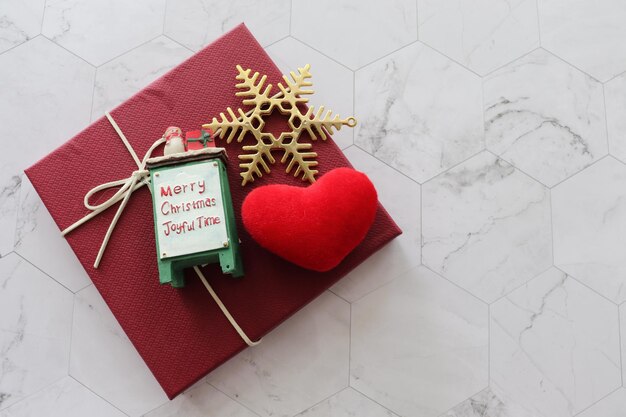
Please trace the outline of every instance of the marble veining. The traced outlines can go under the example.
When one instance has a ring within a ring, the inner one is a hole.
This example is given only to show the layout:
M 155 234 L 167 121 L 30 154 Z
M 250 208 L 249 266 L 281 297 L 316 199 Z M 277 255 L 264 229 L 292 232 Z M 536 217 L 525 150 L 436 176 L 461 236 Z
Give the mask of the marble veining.
M 4 0 L 0 6 L 0 53 L 31 39 L 39 34 L 44 7 L 45 0 Z
M 97 69 L 91 117 L 92 121 L 102 117 L 105 111 L 109 111 L 186 59 L 192 55 L 191 51 L 165 37 L 161 36 L 101 66 Z
M 166 12 L 164 33 L 168 36 L 195 51 L 200 49 L 237 25 L 244 22 L 255 35 L 264 47 L 289 35 L 290 19 L 290 0 L 273 0 L 260 2 L 252 0 L 245 0 L 225 2 L 213 0 L 178 0 L 168 2 Z
M 14 247 L 14 239 L 15 235 L 14 231 L 17 218 L 17 208 L 19 200 L 20 188 L 22 180 L 20 175 L 14 174 L 10 168 L 2 167 L 0 170 L 0 229 L 6 232 L 0 234 L 0 257 L 5 255 L 12 251 Z
M 487 305 L 421 265 L 352 304 L 352 333 L 350 371 L 350 386 L 401 416 L 413 416 L 436 417 L 464 399 L 487 386 L 488 334 Z
M 483 75 L 513 60 L 539 46 L 539 36 L 536 0 L 460 0 L 418 0 L 419 39 L 466 66 Z
M 601 81 L 606 81 L 626 70 L 626 46 L 623 41 L 626 34 L 626 27 L 623 23 L 626 19 L 626 8 L 621 0 L 598 0 L 593 2 L 561 0 L 542 0 L 538 2 L 540 27 L 542 45 L 557 55 Z
M 548 186 L 553 186 L 607 154 L 607 144 L 603 94 L 601 84 L 543 50 L 537 50 L 486 77 L 484 83 L 486 144 L 488 148 L 501 157 Z
M 14 250 L 37 267 L 47 272 L 52 278 L 71 291 L 75 292 L 89 285 L 91 281 L 63 236 L 28 179 L 25 175 L 21 187 L 19 206 L 15 231 L 15 241 Z M 47 249 L 42 252 L 41 248 L 44 243 Z
M 40 411 L 45 410 L 45 417 L 82 417 L 86 416 L 95 417 L 125 417 L 126 415 L 70 377 L 65 377 L 15 405 L 0 412 L 0 417 L 29 417 L 37 415 L 42 415 Z
M 624 73 L 604 85 L 607 125 L 610 154 L 626 163 L 626 119 L 624 116 L 626 113 L 626 100 L 623 98 L 626 97 L 626 73 Z
M 617 306 L 576 281 L 558 269 L 552 268 L 492 305 L 490 309 L 491 315 L 490 357 L 491 361 L 491 384 L 511 397 L 516 403 L 525 405 L 535 414 L 547 417 L 573 416 L 621 385 Z
M 93 284 L 76 294 L 72 333 L 72 354 L 70 361 L 69 374 L 87 387 L 103 396 L 116 407 L 131 417 L 140 416 L 166 402 L 167 398 L 136 350 L 132 345 Z
M 298 417 L 349 417 L 353 416 L 364 417 L 398 417 L 394 413 L 371 400 L 352 388 L 347 388 L 333 396 L 295 416 Z
M 626 248 L 626 241 L 624 237 L 624 222 L 626 218 L 626 190 L 623 186 L 626 182 L 626 165 L 608 156 L 554 189 L 552 205 L 554 234 L 554 261 L 555 265 L 617 303 L 626 302 L 626 260 L 623 255 Z
M 42 33 L 48 38 L 78 55 L 93 65 L 98 66 L 119 55 L 154 38 L 162 33 L 165 8 L 165 0 L 135 0 L 129 3 L 122 0 L 47 0 L 42 28 Z
M 417 40 L 417 17 L 416 2 L 412 0 L 391 0 L 384 2 L 373 0 L 363 0 L 356 3 L 349 0 L 319 0 L 315 2 L 292 1 L 291 26 L 291 36 L 302 41 L 350 68 L 355 70 L 416 40 Z
M 446 413 L 443 417 L 538 417 L 524 406 L 513 403 L 501 393 L 496 393 L 494 389 L 490 387 L 469 398 Z
M 355 112 L 361 123 L 356 127 L 355 144 L 379 159 L 421 183 L 468 158 L 483 148 L 483 128 L 481 83 L 479 78 L 441 54 L 420 43 L 415 43 L 356 72 L 355 81 Z M 454 123 L 450 123 L 450 114 L 454 114 Z
M 16 254 L 10 254 L 0 259 L 0 304 L 3 308 L 3 312 L 0 316 L 0 409 L 7 408 L 21 399 L 42 389 L 67 374 L 72 311 L 72 294 L 53 281 Z
M 205 381 L 202 380 L 171 401 L 145 414 L 144 417 L 258 417 L 258 415 L 216 389 Z
M 291 416 L 319 402 L 348 385 L 348 369 L 350 313 L 350 305 L 330 292 L 326 292 L 281 325 L 263 339 L 262 343 L 253 349 L 245 350 L 211 373 L 207 379 L 209 383 L 232 398 L 255 411 L 262 416 Z
M 60 416 L 155 417 L 295 417 L 624 417 L 626 408 L 626 256 L 626 24 L 626 3 L 621 0 L 393 0 L 389 1 L 191 0 L 0 0 L 0 326 L 0 417 Z M 162 74 L 243 21 L 283 72 L 311 63 L 316 94 L 311 105 L 324 104 L 343 116 L 354 114 L 360 121 L 356 129 L 343 129 L 332 137 L 356 169 L 365 172 L 375 185 L 381 202 L 404 232 L 304 309 L 266 336 L 260 346 L 246 350 L 169 402 L 85 273 L 22 171 Z
M 487 152 L 483 153 L 448 171 L 425 184 L 422 189 L 423 213 L 423 229 L 422 251 L 424 264 L 486 301 L 492 302 L 549 267 L 551 263 L 550 206 L 548 190 L 530 178 L 516 170 L 512 165 Z

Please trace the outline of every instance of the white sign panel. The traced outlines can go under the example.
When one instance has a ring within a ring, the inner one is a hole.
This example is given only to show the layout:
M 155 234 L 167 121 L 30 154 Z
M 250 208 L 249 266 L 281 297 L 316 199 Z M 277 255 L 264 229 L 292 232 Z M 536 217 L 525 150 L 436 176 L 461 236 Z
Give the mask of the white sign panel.
M 220 185 L 219 167 L 215 161 L 207 161 L 190 165 L 165 169 L 152 175 L 157 231 L 157 235 L 161 258 L 167 258 L 221 248 L 228 239 L 224 209 Z

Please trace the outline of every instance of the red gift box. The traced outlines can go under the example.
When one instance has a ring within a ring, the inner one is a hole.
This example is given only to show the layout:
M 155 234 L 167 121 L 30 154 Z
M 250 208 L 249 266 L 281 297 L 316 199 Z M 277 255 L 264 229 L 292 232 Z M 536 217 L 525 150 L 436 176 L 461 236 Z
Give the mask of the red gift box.
M 247 346 L 224 316 L 192 270 L 187 272 L 185 289 L 159 286 L 151 198 L 146 186 L 133 193 L 114 231 L 98 270 L 93 264 L 103 238 L 116 211 L 115 207 L 102 213 L 66 236 L 68 242 L 120 324 L 168 396 L 172 398 Z M 262 249 L 251 239 L 242 226 L 240 211 L 244 196 L 257 186 L 274 183 L 283 183 L 302 186 L 307 184 L 284 173 L 284 166 L 277 162 L 268 175 L 242 188 L 237 156 L 242 152 L 240 144 L 218 140 L 217 146 L 224 146 L 230 158 L 229 179 L 241 242 L 245 276 L 239 280 L 222 274 L 217 264 L 203 268 L 204 274 L 238 323 L 253 340 L 260 338 L 318 296 L 386 243 L 402 233 L 380 204 L 375 221 L 364 241 L 333 270 L 323 273 L 304 270 Z M 228 107 L 242 107 L 235 88 L 236 64 L 266 74 L 273 85 L 281 81 L 281 73 L 247 29 L 241 25 L 177 67 L 115 109 L 111 114 L 140 158 L 168 126 L 175 125 L 186 131 L 195 130 Z M 127 177 L 138 168 L 107 118 L 101 118 L 62 146 L 28 169 L 26 173 L 61 231 L 86 214 L 82 199 L 90 189 L 99 184 Z M 334 168 L 351 165 L 331 139 L 313 144 L 318 154 L 320 176 Z M 272 114 L 264 128 L 276 134 L 285 126 L 279 114 Z

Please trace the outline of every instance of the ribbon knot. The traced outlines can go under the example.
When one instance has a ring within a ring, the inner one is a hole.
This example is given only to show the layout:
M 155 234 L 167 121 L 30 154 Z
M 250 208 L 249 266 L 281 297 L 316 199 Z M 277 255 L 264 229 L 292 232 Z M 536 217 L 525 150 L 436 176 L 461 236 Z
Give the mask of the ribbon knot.
M 133 192 L 142 187 L 149 184 L 149 171 L 145 169 L 146 163 L 156 148 L 165 142 L 165 138 L 162 137 L 156 140 L 147 151 L 141 161 L 117 124 L 107 111 L 105 115 L 121 139 L 136 163 L 138 169 L 132 172 L 128 178 L 113 181 L 101 184 L 93 188 L 87 192 L 84 198 L 84 206 L 91 212 L 61 232 L 64 236 L 110 207 L 121 201 L 121 203 L 105 235 L 94 264 L 94 268 L 98 268 L 107 245 L 113 231 L 129 199 Z M 114 194 L 103 202 L 95 205 L 90 203 L 91 198 L 97 193 L 112 188 L 119 188 Z
M 84 198 L 84 205 L 91 212 L 61 232 L 64 236 L 117 203 L 121 200 L 121 203 L 113 219 L 110 224 L 94 263 L 94 268 L 98 268 L 100 262 L 112 233 L 132 193 L 143 186 L 150 184 L 149 171 L 145 169 L 146 163 L 156 148 L 167 140 L 163 137 L 157 139 L 148 150 L 141 161 L 117 124 L 107 111 L 105 115 L 132 156 L 138 168 L 127 178 L 101 184 L 87 192 Z M 261 340 L 252 341 L 238 324 L 208 282 L 199 268 L 194 265 L 194 270 L 224 315 L 239 335 L 249 347 L 259 344 Z M 88 201 L 99 191 L 120 187 L 112 196 L 100 204 L 93 205 Z

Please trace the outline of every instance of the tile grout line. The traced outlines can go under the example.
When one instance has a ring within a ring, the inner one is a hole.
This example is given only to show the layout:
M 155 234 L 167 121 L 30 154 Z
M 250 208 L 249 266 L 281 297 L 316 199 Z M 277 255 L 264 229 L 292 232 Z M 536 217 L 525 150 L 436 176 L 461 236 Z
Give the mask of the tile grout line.
M 419 216 L 419 223 L 420 245 L 420 265 L 424 265 L 423 259 L 424 237 L 423 229 L 424 227 L 423 221 L 424 205 L 424 198 L 423 185 L 419 184 L 420 203 L 419 208 L 420 211 Z
M 427 264 L 422 264 L 413 268 L 414 269 L 419 267 L 423 267 L 425 268 L 437 276 L 445 280 L 461 290 L 467 294 L 468 294 L 473 298 L 477 300 L 481 303 L 488 306 L 490 303 L 474 294 L 467 289 L 463 287 L 441 274 L 437 272 Z
M 355 386 L 350 386 L 350 388 L 357 392 L 374 403 L 378 405 L 384 409 L 389 411 L 390 412 L 395 416 L 400 417 L 404 417 L 392 409 L 382 404 L 378 401 L 374 399 L 357 388 L 353 387 Z
M 70 294 L 75 294 L 73 291 L 63 284 L 50 275 L 42 269 L 36 265 L 16 251 L 13 251 L 9 253 L 14 253 L 26 262 L 52 280 L 62 287 L 66 290 L 70 292 Z
M 614 393 L 622 388 L 621 386 L 612 390 L 608 393 L 604 395 L 594 402 L 581 410 L 575 414 L 574 415 L 573 417 L 579 416 L 580 415 L 593 407 L 597 404 L 605 399 Z
M 296 41 L 309 48 L 340 66 L 350 71 L 356 71 L 334 58 L 330 56 L 293 35 L 289 35 L 288 37 L 290 37 Z
M 331 398 L 341 393 L 346 390 L 350 389 L 352 387 L 347 386 L 345 387 L 340 389 L 340 390 L 325 397 L 321 400 L 317 402 L 310 406 L 308 406 L 304 409 L 292 415 L 292 417 L 297 417 L 302 414 L 305 413 L 327 401 Z
M 98 65 L 93 65 L 97 68 L 99 68 L 112 62 L 125 55 L 138 49 L 139 48 L 144 46 L 154 41 L 160 37 L 165 35 L 161 33 L 153 37 L 148 40 L 137 45 L 129 49 L 124 52 L 117 55 L 105 61 Z
M 571 180 L 576 177 L 580 175 L 588 169 L 604 160 L 605 159 L 609 158 L 618 159 L 607 153 L 591 163 L 580 170 L 561 180 L 548 188 L 552 190 L 564 183 Z
M 522 288 L 527 285 L 532 281 L 547 272 L 551 269 L 556 267 L 552 264 L 545 269 L 535 275 L 534 275 L 524 282 L 507 291 L 496 299 L 487 304 L 492 305 L 506 298 L 511 294 Z
M 403 49 L 411 46 L 415 44 L 422 44 L 424 43 L 418 40 L 414 40 L 380 57 L 369 62 L 354 69 L 354 71 L 358 71 L 379 61 L 381 61 L 398 52 Z
M 208 376 L 204 378 L 204 381 L 209 385 L 224 395 L 237 403 L 249 411 L 253 414 L 258 416 L 260 417 L 260 414 L 256 412 L 249 407 L 245 404 L 241 402 L 236 398 L 234 398 L 216 386 L 210 382 L 208 380 Z
M 542 49 L 562 62 L 575 69 L 599 83 L 602 84 L 603 82 L 594 76 L 583 70 L 576 65 L 565 59 L 561 57 L 554 52 L 552 50 L 542 46 L 541 49 Z
M 543 42 L 542 43 L 541 28 L 540 9 L 540 5 L 539 0 L 535 1 L 536 8 L 537 28 L 540 48 L 542 46 Z
M 72 351 L 73 339 L 74 325 L 76 305 L 76 298 L 77 294 L 73 294 L 72 297 L 72 313 L 70 329 L 69 347 L 68 351 L 68 356 L 67 375 L 70 376 L 71 366 Z
M 4 415 L 5 412 L 9 412 L 11 408 L 15 407 L 25 401 L 29 400 L 47 389 L 53 385 L 59 382 L 68 376 L 67 374 L 62 376 L 41 388 L 36 390 L 35 392 L 31 393 L 20 398 L 14 403 L 4 408 L 3 409 L 0 402 L 0 415 Z
M 401 175 L 415 183 L 419 185 L 420 185 L 420 182 L 419 182 L 413 178 L 402 172 L 396 168 L 390 165 L 386 162 L 382 160 L 381 160 L 375 155 L 362 148 L 359 144 L 355 143 L 354 142 L 353 146 L 368 154 L 369 155 Z
M 554 245 L 554 213 L 552 197 L 552 189 L 548 188 L 547 190 L 548 196 L 549 209 L 550 217 L 550 231 L 551 247 L 550 245 L 551 251 L 551 264 L 556 267 L 554 252 L 555 254 Z
M 608 113 L 608 108 L 606 102 L 606 83 L 603 83 L 602 86 L 603 101 L 604 109 L 604 117 L 606 141 L 607 149 L 607 154 L 611 155 L 611 150 L 609 134 Z
M 455 404 L 451 407 L 447 409 L 443 412 L 437 415 L 440 417 L 444 417 L 449 413 L 453 411 L 458 407 L 467 401 L 478 395 L 484 391 L 490 388 L 490 387 L 489 383 L 488 385 L 480 389 L 479 391 L 475 392 L 468 397 L 467 397 Z M 491 415 L 483 414 L 477 417 L 492 417 Z M 504 417 L 516 417 L 514 416 L 501 416 Z M 499 416 L 492 416 L 495 417 L 501 417 Z M 484 410 L 487 411 L 489 410 Z
M 193 54 L 196 54 L 197 52 L 178 41 L 174 39 L 170 36 L 164 33 L 162 36 L 168 39 L 174 43 L 185 49 Z
M 129 416 L 129 414 L 125 412 L 117 406 L 101 395 L 90 388 L 82 382 L 73 376 L 69 374 L 68 373 L 68 377 L 71 378 L 90 392 L 104 401 L 120 412 L 124 415 Z
M 490 78 L 495 73 L 511 65 L 517 61 L 523 59 L 529 55 L 533 54 L 539 50 L 544 50 L 541 46 L 537 46 L 526 52 L 520 55 L 515 58 L 505 62 L 504 64 L 499 65 L 492 69 L 488 71 L 482 76 L 483 80 Z
M 620 304 L 622 305 L 618 305 L 618 338 L 619 342 L 620 364 L 620 368 L 621 386 L 624 387 L 624 373 L 625 369 L 624 368 L 623 350 L 622 327 L 621 307 L 625 305 L 625 303 Z
M 163 13 L 162 26 L 161 35 L 164 35 L 165 33 L 166 22 L 167 18 L 167 14 L 169 3 L 170 0 L 165 0 L 164 8 Z
M 612 300 L 606 296 L 599 292 L 582 281 L 575 276 L 562 269 L 562 268 L 556 265 L 553 266 L 553 267 L 568 277 L 576 282 L 580 285 L 583 286 L 595 294 L 601 297 L 607 301 L 614 305 L 618 305 L 617 301 Z
M 288 30 L 289 36 L 291 36 L 292 28 L 293 10 L 293 0 L 291 0 L 289 3 L 289 25 Z
M 64 46 L 51 39 L 42 33 L 36 37 L 42 36 L 41 37 L 49 41 L 55 45 L 56 46 L 64 50 L 68 53 L 82 61 L 88 65 L 93 68 L 96 68 L 97 66 L 91 63 L 84 58 L 75 53 Z
M 491 366 L 492 360 L 491 356 L 492 334 L 492 328 L 491 324 L 492 318 L 492 314 L 491 310 L 492 304 L 488 304 L 487 309 L 487 315 L 488 323 L 487 321 L 488 343 L 487 348 L 488 358 L 487 373 L 488 377 L 487 379 L 488 383 L 487 386 L 490 387 L 492 382 L 491 377 Z
M 486 148 L 485 151 L 489 153 L 498 159 L 505 162 L 529 179 L 536 183 L 537 183 L 547 190 L 552 189 L 550 187 L 538 179 L 528 173 L 524 170 L 520 169 L 517 165 L 512 163 L 512 162 L 491 150 Z

